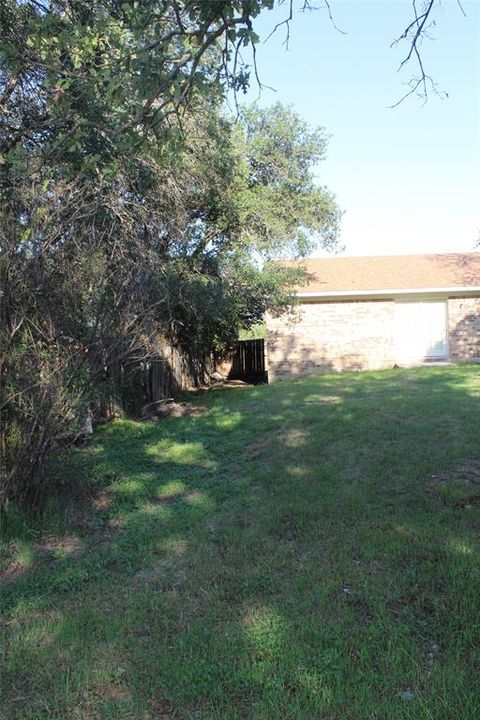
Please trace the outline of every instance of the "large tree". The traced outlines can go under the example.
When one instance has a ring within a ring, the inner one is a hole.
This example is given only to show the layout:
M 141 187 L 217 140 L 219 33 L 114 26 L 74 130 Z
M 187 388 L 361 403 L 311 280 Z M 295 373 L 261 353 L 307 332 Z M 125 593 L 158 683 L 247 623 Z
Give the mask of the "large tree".
M 58 435 L 78 420 L 79 409 L 95 394 L 109 364 L 130 356 L 141 357 L 152 351 L 153 340 L 160 332 L 192 359 L 224 348 L 240 325 L 247 327 L 261 316 L 267 304 L 280 308 L 289 303 L 292 276 L 267 262 L 284 251 L 303 255 L 314 237 L 330 246 L 335 240 L 338 213 L 332 197 L 312 183 L 311 166 L 324 154 L 324 133 L 310 130 L 291 110 L 277 107 L 269 111 L 246 110 L 240 123 L 226 117 L 221 107 L 225 82 L 236 87 L 247 81 L 240 68 L 228 69 L 230 46 L 254 40 L 250 19 L 270 2 L 144 2 L 17 2 L 9 0 L 1 8 L 2 43 L 0 146 L 1 397 L 3 474 L 0 500 L 37 489 L 41 467 Z

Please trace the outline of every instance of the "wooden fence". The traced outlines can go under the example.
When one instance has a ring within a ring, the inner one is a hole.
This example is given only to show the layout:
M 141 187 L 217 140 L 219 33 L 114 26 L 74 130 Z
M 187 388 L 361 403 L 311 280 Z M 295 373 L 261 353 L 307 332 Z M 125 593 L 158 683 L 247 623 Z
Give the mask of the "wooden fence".
M 265 362 L 265 342 L 262 338 L 261 339 L 247 340 L 237 341 L 234 348 L 232 360 L 232 367 L 228 377 L 231 379 L 241 379 L 256 382 L 266 381 L 267 377 Z
M 105 389 L 97 404 L 96 413 L 98 417 L 107 419 L 116 416 L 119 408 L 129 414 L 139 416 L 148 414 L 155 404 L 163 400 L 177 397 L 181 391 L 189 387 L 194 387 L 209 383 L 211 374 L 217 368 L 217 364 L 213 358 L 203 357 L 194 362 L 188 359 L 176 348 L 160 342 L 155 353 L 150 358 L 141 360 L 133 359 L 109 365 L 105 377 Z M 264 340 L 253 340 L 237 341 L 233 349 L 231 360 L 231 369 L 227 370 L 229 379 L 240 379 L 252 382 L 264 382 L 268 379 L 265 367 L 265 351 Z
M 212 369 L 211 364 L 206 358 L 194 363 L 188 361 L 177 348 L 165 344 L 158 347 L 156 354 L 146 359 L 138 360 L 133 358 L 111 366 L 107 370 L 104 402 L 99 410 L 100 415 L 107 418 L 116 414 L 115 404 L 128 414 L 143 415 L 148 407 L 162 400 L 176 397 L 184 389 L 201 384 L 206 381 L 208 371 Z

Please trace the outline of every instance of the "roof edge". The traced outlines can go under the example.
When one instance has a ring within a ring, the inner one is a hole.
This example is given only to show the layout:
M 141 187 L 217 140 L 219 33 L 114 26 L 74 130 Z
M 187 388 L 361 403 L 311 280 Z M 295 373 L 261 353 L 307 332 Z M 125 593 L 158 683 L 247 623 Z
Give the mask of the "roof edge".
M 451 287 L 425 288 L 397 289 L 387 288 L 379 290 L 329 291 L 324 292 L 318 291 L 297 291 L 296 296 L 301 299 L 321 299 L 334 298 L 338 299 L 343 298 L 386 298 L 399 296 L 418 295 L 454 295 L 456 296 L 468 294 L 469 295 L 480 294 L 480 286 L 455 286 Z

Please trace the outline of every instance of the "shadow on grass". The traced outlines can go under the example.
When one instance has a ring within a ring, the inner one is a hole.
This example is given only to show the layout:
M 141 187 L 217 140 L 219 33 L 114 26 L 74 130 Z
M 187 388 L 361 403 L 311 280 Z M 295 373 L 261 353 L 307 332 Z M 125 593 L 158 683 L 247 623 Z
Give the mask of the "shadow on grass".
M 474 693 L 476 614 L 478 610 L 478 507 L 458 504 L 458 496 L 473 498 L 478 494 L 474 474 L 467 483 L 456 479 L 457 468 L 468 458 L 478 458 L 480 376 L 472 369 L 442 369 L 323 377 L 235 391 L 218 391 L 194 401 L 206 406 L 205 414 L 145 423 L 123 421 L 101 428 L 93 445 L 75 454 L 71 477 L 82 475 L 92 492 L 93 509 L 70 533 L 81 540 L 74 553 L 61 548 L 43 557 L 34 544 L 29 568 L 4 588 L 8 628 L 6 714 L 12 718 L 78 717 L 117 717 L 194 718 L 431 717 L 432 703 L 437 701 L 438 717 L 475 717 L 479 708 Z M 415 711 L 399 701 L 399 693 L 415 688 Z

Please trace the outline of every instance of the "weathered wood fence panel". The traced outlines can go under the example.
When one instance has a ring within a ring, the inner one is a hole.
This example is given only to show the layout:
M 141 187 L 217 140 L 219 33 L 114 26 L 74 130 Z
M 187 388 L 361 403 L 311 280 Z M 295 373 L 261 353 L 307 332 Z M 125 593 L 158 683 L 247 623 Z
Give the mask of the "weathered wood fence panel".
M 122 365 L 122 404 L 125 410 L 130 413 L 139 414 L 146 406 L 168 398 L 176 397 L 185 388 L 196 385 L 198 380 L 190 369 L 186 360 L 176 348 L 168 346 L 162 348 L 160 353 L 146 360 L 129 362 Z
M 211 364 L 206 360 L 198 361 L 193 365 L 177 348 L 160 342 L 156 352 L 149 357 L 141 359 L 136 358 L 110 363 L 106 370 L 104 399 L 99 402 L 98 413 L 101 417 L 109 418 L 115 416 L 118 407 L 129 414 L 142 415 L 148 406 L 168 398 L 175 398 L 183 389 L 204 383 Z
M 265 381 L 267 377 L 265 361 L 265 341 L 261 339 L 237 341 L 234 348 L 232 360 L 232 367 L 229 376 L 232 379 L 241 379 L 255 381 Z

